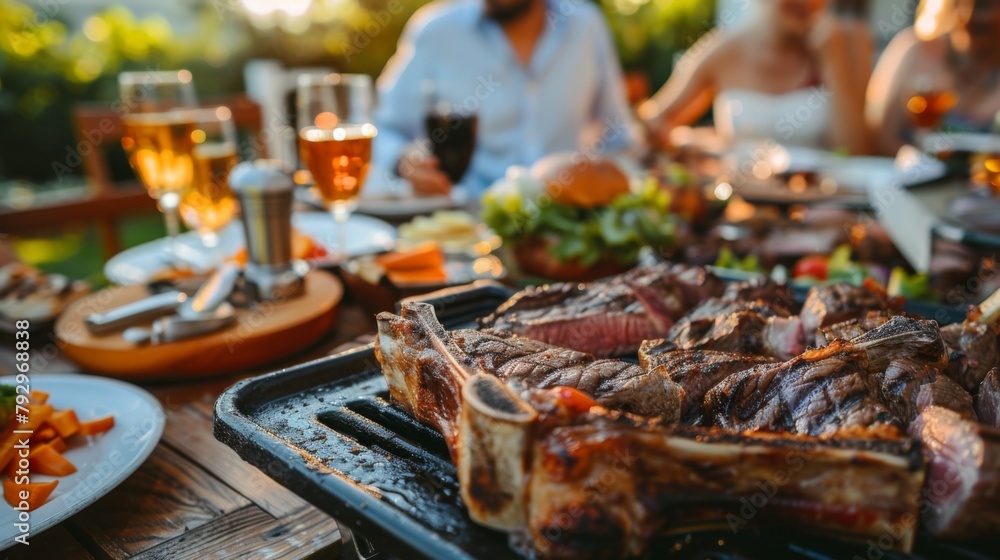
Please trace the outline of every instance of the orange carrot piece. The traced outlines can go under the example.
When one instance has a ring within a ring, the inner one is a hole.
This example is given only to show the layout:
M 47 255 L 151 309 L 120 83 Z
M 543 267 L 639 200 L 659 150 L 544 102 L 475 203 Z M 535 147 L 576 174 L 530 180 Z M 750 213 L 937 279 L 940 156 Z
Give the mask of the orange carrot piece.
M 34 442 L 46 443 L 59 436 L 59 435 L 55 428 L 50 425 L 44 425 L 31 436 L 31 441 Z
M 10 478 L 14 479 L 18 476 L 16 471 L 20 469 L 19 461 L 19 457 L 16 457 L 10 461 L 7 466 L 4 470 L 4 474 Z M 30 465 L 28 470 L 30 471 Z
M 50 445 L 43 445 L 31 450 L 29 459 L 31 472 L 34 473 L 55 476 L 67 476 L 76 472 L 77 468 Z
M 18 444 L 19 438 L 24 438 L 24 435 L 10 433 L 0 440 L 0 471 L 4 470 L 14 457 L 16 453 L 14 446 Z
M 64 439 L 58 436 L 57 436 L 45 444 L 52 447 L 56 451 L 61 454 L 65 452 L 68 447 Z
M 33 404 L 46 404 L 50 396 L 50 394 L 46 392 L 38 390 L 31 390 L 29 394 L 29 402 Z
M 28 410 L 28 422 L 23 424 L 18 424 L 17 430 L 36 430 L 51 417 L 54 411 L 53 406 L 48 404 L 29 404 L 25 406 Z
M 45 503 L 58 485 L 58 481 L 36 483 L 32 483 L 20 485 L 13 480 L 8 479 L 4 481 L 4 497 L 8 504 L 15 508 L 19 508 L 23 505 L 27 507 L 28 511 L 33 511 Z
M 106 432 L 114 427 L 114 416 L 109 416 L 107 417 L 84 422 L 81 423 L 79 433 L 83 435 L 95 435 Z
M 81 427 L 81 424 L 72 408 L 53 412 L 47 421 L 47 424 L 53 427 L 58 433 L 60 437 L 67 438 L 72 436 L 79 432 Z

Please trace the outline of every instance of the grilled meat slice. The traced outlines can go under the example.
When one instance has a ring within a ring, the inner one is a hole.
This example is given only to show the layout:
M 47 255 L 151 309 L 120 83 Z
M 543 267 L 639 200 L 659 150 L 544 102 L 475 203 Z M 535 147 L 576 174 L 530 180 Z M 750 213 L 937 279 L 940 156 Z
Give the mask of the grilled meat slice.
M 968 320 L 963 322 L 941 327 L 941 335 L 950 353 L 952 365 L 945 372 L 968 391 L 975 391 L 990 370 L 999 365 L 997 335 L 990 325 Z
M 644 416 L 657 417 L 672 423 L 679 419 L 682 390 L 660 371 L 646 370 L 632 363 L 610 359 L 598 359 L 588 354 L 556 347 L 507 333 L 466 330 L 454 332 L 452 336 L 457 346 L 473 359 L 482 370 L 517 386 L 535 388 L 546 388 L 559 386 L 572 387 L 590 395 L 607 408 L 625 411 Z
M 378 330 L 375 346 L 376 359 L 380 362 L 393 401 L 407 410 L 417 419 L 438 429 L 445 438 L 454 462 L 459 429 L 458 421 L 461 404 L 461 387 L 470 376 L 478 372 L 475 362 L 456 345 L 451 336 L 437 320 L 432 306 L 421 303 L 404 304 L 400 316 L 382 312 L 377 316 Z
M 592 355 L 556 347 L 508 333 L 468 330 L 447 333 L 438 323 L 430 306 L 414 303 L 404 305 L 400 317 L 386 312 L 378 315 L 379 333 L 376 344 L 376 355 L 386 372 L 393 400 L 413 412 L 419 420 L 453 432 L 458 412 L 457 399 L 449 387 L 460 386 L 469 375 L 479 372 L 497 376 L 509 383 L 527 388 L 571 387 L 589 394 L 604 406 L 675 423 L 679 418 L 682 390 L 660 371 L 647 372 L 637 365 L 619 360 L 597 359 Z M 441 400 L 424 416 L 416 412 L 418 402 L 424 402 L 441 394 Z
M 982 382 L 975 397 L 975 408 L 979 421 L 984 424 L 991 427 L 1000 429 L 1000 369 L 994 367 Z
M 867 433 L 872 437 L 898 437 L 900 425 L 878 400 L 878 392 L 867 372 L 868 360 L 864 351 L 840 340 L 825 348 L 808 351 L 790 361 L 775 365 L 765 364 L 730 376 L 718 384 L 705 395 L 704 406 L 710 420 L 717 426 L 731 432 L 754 431 L 783 431 L 795 434 L 831 437 L 846 429 L 858 434 Z
M 931 533 L 944 538 L 964 539 L 991 536 L 1000 531 L 1000 431 L 963 419 L 955 412 L 939 407 L 930 407 L 921 413 L 910 427 L 910 434 L 921 441 L 929 463 L 923 499 L 928 506 L 923 517 L 924 523 Z
M 768 278 L 730 284 L 726 289 L 722 298 L 728 301 L 737 301 L 756 302 L 761 305 L 786 312 L 786 317 L 796 305 L 794 294 L 788 284 L 780 284 Z
M 671 329 L 666 338 L 678 349 L 700 349 L 750 354 L 763 354 L 783 359 L 788 359 L 802 352 L 805 348 L 800 321 L 795 317 L 756 302 L 730 302 L 714 299 L 704 303 Z
M 647 371 L 659 370 L 671 381 L 679 385 L 683 392 L 680 414 L 681 419 L 692 421 L 703 413 L 702 402 L 706 393 L 719 382 L 732 374 L 758 365 L 776 362 L 773 358 L 699 349 L 683 350 L 674 350 L 663 340 L 644 342 L 639 352 L 640 365 Z M 668 347 L 669 351 L 661 351 Z
M 583 284 L 569 283 L 527 288 L 513 296 L 492 314 L 480 321 L 481 327 L 512 332 L 540 341 L 605 357 L 635 352 L 643 340 L 663 336 L 696 302 L 691 299 L 721 292 L 722 286 L 717 278 L 702 270 L 658 265 L 654 267 L 634 270 L 606 281 Z
M 830 342 L 837 339 L 844 340 L 850 340 L 866 333 L 882 325 L 890 320 L 897 313 L 881 310 L 879 311 L 870 311 L 861 317 L 838 323 L 825 327 L 819 329 L 821 336 L 817 337 L 817 342 L 819 346 L 824 346 Z
M 594 559 L 642 557 L 652 536 L 714 527 L 737 532 L 746 528 L 794 524 L 796 530 L 862 540 L 875 538 L 893 529 L 892 549 L 909 550 L 916 527 L 905 521 L 915 519 L 923 476 L 921 451 L 907 441 L 820 440 L 767 434 L 740 436 L 699 429 L 670 429 L 605 412 L 584 403 L 553 404 L 534 393 L 527 398 L 540 413 L 528 490 L 526 535 L 520 540 L 531 555 L 546 559 Z
M 784 431 L 826 437 L 837 435 L 843 431 L 871 437 L 895 437 L 898 433 L 899 423 L 879 401 L 878 375 L 887 367 L 891 360 L 901 358 L 921 359 L 931 364 L 942 364 L 946 360 L 943 344 L 933 323 L 900 317 L 896 317 L 883 325 L 849 342 L 838 340 L 823 348 L 810 350 L 783 364 L 760 366 L 732 375 L 721 382 L 706 394 L 704 405 L 709 418 L 719 427 L 736 432 L 750 430 Z
M 958 412 L 964 419 L 975 420 L 971 395 L 951 379 L 940 372 L 939 368 L 911 359 L 901 359 L 892 361 L 881 377 L 881 389 L 882 401 L 896 418 L 908 426 L 921 411 L 930 406 L 939 406 Z
M 902 302 L 888 296 L 885 291 L 874 285 L 859 287 L 844 283 L 814 287 L 809 291 L 800 313 L 802 324 L 807 338 L 810 342 L 820 327 L 824 327 L 865 316 L 870 311 L 884 311 L 892 313 L 897 312 Z M 817 337 L 818 345 L 825 341 L 825 337 Z

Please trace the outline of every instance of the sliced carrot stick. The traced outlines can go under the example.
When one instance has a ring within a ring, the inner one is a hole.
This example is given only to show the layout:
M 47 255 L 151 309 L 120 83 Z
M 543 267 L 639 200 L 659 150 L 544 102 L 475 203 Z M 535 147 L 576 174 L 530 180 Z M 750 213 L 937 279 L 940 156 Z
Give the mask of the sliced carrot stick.
M 55 476 L 67 476 L 76 472 L 76 467 L 51 446 L 46 444 L 31 450 L 29 459 L 31 472 L 41 474 Z
M 43 391 L 37 390 L 32 390 L 29 394 L 29 402 L 33 404 L 46 404 L 49 398 L 49 393 Z
M 27 506 L 28 511 L 33 511 L 45 503 L 58 485 L 58 481 L 25 484 L 21 485 L 16 484 L 14 480 L 8 479 L 4 481 L 4 498 L 12 507 L 17 508 L 23 503 Z
M 72 409 L 66 409 L 53 412 L 47 420 L 47 424 L 53 427 L 58 433 L 60 437 L 68 438 L 79 432 L 81 425 L 75 413 Z
M 18 424 L 17 430 L 26 430 L 30 431 L 39 429 L 43 423 L 47 421 L 54 411 L 54 406 L 47 404 L 30 404 L 26 405 L 27 410 L 28 422 L 23 424 Z
M 31 436 L 31 442 L 46 443 L 59 436 L 58 432 L 52 426 L 45 424 Z
M 94 435 L 106 432 L 114 427 L 114 417 L 112 416 L 102 418 L 84 422 L 81 423 L 79 433 L 83 435 Z
M 54 449 L 59 453 L 64 453 L 68 447 L 66 443 L 63 438 L 57 436 L 45 444 L 50 446 Z
M 14 459 L 9 462 L 4 472 L 9 478 L 14 479 L 17 477 L 17 472 L 20 467 L 19 462 L 19 458 L 15 457 Z M 30 472 L 30 465 L 28 469 Z

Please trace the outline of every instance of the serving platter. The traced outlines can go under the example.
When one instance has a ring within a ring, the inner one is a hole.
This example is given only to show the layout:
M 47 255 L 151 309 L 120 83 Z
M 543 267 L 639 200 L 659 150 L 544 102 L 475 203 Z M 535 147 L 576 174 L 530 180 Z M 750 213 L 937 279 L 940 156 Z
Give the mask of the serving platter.
M 86 375 L 68 374 L 40 374 L 31 376 L 31 388 L 50 393 L 49 403 L 58 409 L 73 408 L 82 420 L 114 415 L 116 426 L 106 433 L 89 439 L 85 445 L 75 446 L 65 454 L 79 470 L 67 477 L 31 476 L 34 482 L 58 480 L 59 484 L 47 503 L 31 512 L 29 542 L 42 532 L 86 508 L 120 484 L 140 466 L 155 448 L 163 432 L 165 421 L 164 409 L 155 398 L 144 390 L 122 381 Z M 15 526 L 16 512 L 5 503 L 0 506 L 0 551 L 16 544 L 14 539 L 19 533 Z M 16 384 L 13 376 L 0 378 L 2 384 Z
M 345 541 L 401 558 L 513 560 L 521 557 L 507 544 L 507 536 L 472 523 L 459 499 L 457 476 L 441 436 L 389 402 L 387 388 L 371 344 L 348 352 L 242 382 L 227 390 L 216 403 L 214 431 L 217 438 L 237 451 L 241 457 L 338 520 L 343 530 L 356 533 Z M 825 559 L 867 557 L 866 547 L 794 533 L 786 527 L 770 531 L 683 533 L 657 541 L 652 558 Z M 512 292 L 494 283 L 482 283 L 441 291 L 418 299 L 433 304 L 439 319 L 449 329 L 472 327 L 475 318 L 490 312 Z M 922 537 L 914 556 L 885 552 L 883 559 L 922 558 L 983 559 L 990 555 Z M 960 319 L 962 313 L 949 309 L 923 308 L 922 313 Z
M 222 374 L 270 362 L 305 348 L 323 336 L 334 324 L 344 291 L 341 282 L 329 272 L 313 269 L 306 277 L 304 295 L 281 303 L 265 304 L 255 309 L 237 308 L 237 319 L 233 325 L 206 335 L 158 345 L 137 345 L 124 339 L 121 332 L 98 335 L 91 334 L 83 323 L 89 313 L 105 311 L 149 296 L 146 286 L 115 286 L 91 295 L 71 305 L 56 322 L 54 332 L 65 355 L 86 370 L 124 379 L 145 381 L 199 377 Z

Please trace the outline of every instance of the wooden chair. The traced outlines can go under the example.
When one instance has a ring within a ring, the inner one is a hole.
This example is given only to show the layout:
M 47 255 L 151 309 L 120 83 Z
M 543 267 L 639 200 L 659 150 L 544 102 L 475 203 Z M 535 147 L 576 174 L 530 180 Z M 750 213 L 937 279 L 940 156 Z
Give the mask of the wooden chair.
M 107 104 L 79 104 L 73 109 L 73 123 L 81 165 L 88 184 L 88 195 L 79 199 L 38 205 L 16 210 L 0 209 L 0 233 L 22 235 L 54 230 L 69 222 L 87 222 L 97 224 L 104 258 L 108 258 L 122 249 L 118 224 L 123 217 L 156 212 L 156 204 L 136 180 L 114 181 L 108 159 L 109 149 L 120 144 L 124 129 L 120 115 Z M 261 140 L 262 120 L 260 106 L 241 95 L 233 98 L 209 100 L 203 104 L 208 107 L 226 105 L 232 110 L 234 121 L 241 134 L 241 156 L 245 158 L 267 157 L 266 146 Z

